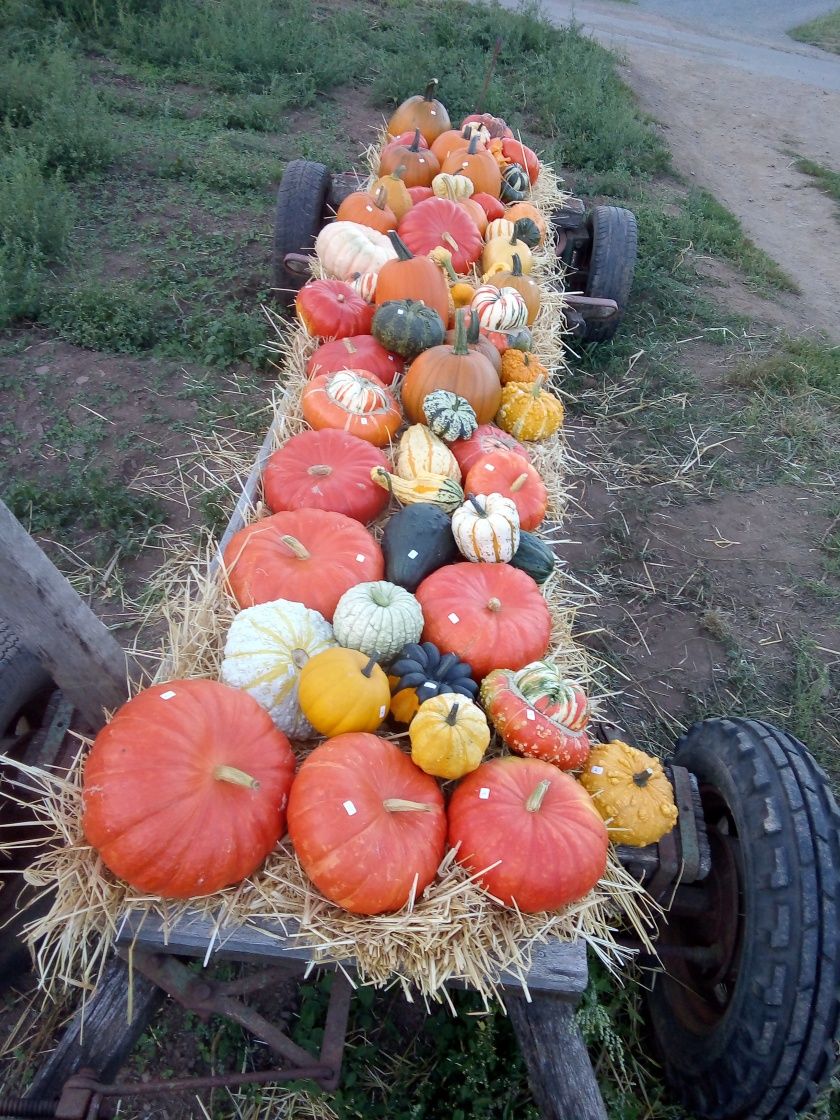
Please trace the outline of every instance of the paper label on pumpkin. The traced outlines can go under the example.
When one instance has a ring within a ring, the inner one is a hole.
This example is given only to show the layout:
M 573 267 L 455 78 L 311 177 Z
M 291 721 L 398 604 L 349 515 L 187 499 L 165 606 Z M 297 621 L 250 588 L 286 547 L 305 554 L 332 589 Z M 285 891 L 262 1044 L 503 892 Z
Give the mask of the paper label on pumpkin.
M 424 689 L 428 689 L 435 690 L 436 686 L 435 682 L 431 681 L 425 681 L 420 687 Z
M 170 690 L 160 694 L 160 698 L 165 701 L 167 701 L 175 697 L 176 695 L 175 691 Z
M 594 765 L 590 768 L 590 772 L 594 774 L 600 775 L 604 773 L 604 768 L 600 766 Z
M 362 563 L 366 562 L 366 557 L 362 554 L 357 554 L 355 558 L 357 562 Z
M 384 705 L 379 708 L 379 715 L 380 719 L 384 719 L 387 711 L 387 706 Z
M 413 549 L 407 553 L 408 558 L 414 560 L 418 555 L 417 550 Z
M 485 800 L 489 799 L 490 793 L 490 789 L 487 787 L 483 787 L 479 789 L 479 799 Z
M 531 721 L 535 721 L 535 712 L 530 708 L 526 710 L 526 718 Z
M 357 810 L 353 802 L 349 800 L 344 802 L 343 803 L 343 807 L 348 815 L 348 816 L 352 816 L 356 814 Z
M 456 624 L 460 621 L 459 616 L 453 612 L 447 616 L 451 623 Z
M 485 464 L 485 470 L 492 472 L 496 469 L 495 468 L 493 464 Z

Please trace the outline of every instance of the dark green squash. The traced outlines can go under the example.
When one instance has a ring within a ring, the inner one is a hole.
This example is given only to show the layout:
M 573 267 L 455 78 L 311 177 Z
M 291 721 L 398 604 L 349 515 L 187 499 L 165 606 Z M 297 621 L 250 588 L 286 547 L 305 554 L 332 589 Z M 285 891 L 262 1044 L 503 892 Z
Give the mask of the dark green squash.
M 391 716 L 399 722 L 409 723 L 422 702 L 439 694 L 452 693 L 475 700 L 478 692 L 478 683 L 473 679 L 471 666 L 453 653 L 444 654 L 431 642 L 407 644 L 397 655 L 389 670 L 389 679 L 392 689 Z
M 385 579 L 413 592 L 427 575 L 460 556 L 451 528 L 450 518 L 437 506 L 429 503 L 415 503 L 407 506 L 390 516 L 384 528 L 381 545 L 385 561 Z
M 512 164 L 503 172 L 500 194 L 501 201 L 508 203 L 526 199 L 530 186 L 530 182 L 527 172 L 516 164 Z
M 550 546 L 534 533 L 522 530 L 520 534 L 520 542 L 517 550 L 510 562 L 511 565 L 522 570 L 532 577 L 536 583 L 541 584 L 545 582 L 553 572 L 556 562 L 556 557 Z
M 385 348 L 406 358 L 412 359 L 425 350 L 444 343 L 446 329 L 445 324 L 436 310 L 427 306 L 421 300 L 391 300 L 381 304 L 374 315 L 371 333 Z
M 532 218 L 518 218 L 514 224 L 514 237 L 518 240 L 523 241 L 529 248 L 534 249 L 540 244 L 541 237 L 539 229 L 536 223 Z

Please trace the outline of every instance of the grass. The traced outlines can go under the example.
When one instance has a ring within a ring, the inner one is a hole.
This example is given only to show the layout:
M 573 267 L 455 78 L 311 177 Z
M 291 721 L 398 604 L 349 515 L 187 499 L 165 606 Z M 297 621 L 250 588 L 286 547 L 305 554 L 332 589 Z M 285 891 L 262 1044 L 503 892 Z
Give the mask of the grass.
M 840 204 L 840 173 L 831 170 L 812 160 L 800 157 L 795 160 L 796 169 L 814 179 L 817 185 L 822 191 L 836 202 Z M 840 211 L 838 211 L 838 217 L 840 217 Z
M 834 11 L 807 23 L 797 26 L 787 33 L 796 40 L 812 44 L 828 51 L 840 53 L 840 8 Z

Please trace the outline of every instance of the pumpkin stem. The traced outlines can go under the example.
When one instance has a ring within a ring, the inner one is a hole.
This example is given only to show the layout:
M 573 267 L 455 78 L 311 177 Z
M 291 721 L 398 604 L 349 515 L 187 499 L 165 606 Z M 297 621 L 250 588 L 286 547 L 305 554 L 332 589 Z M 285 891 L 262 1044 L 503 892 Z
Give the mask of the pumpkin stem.
M 387 588 L 384 589 L 374 584 L 371 590 L 371 599 L 376 605 L 383 608 L 389 606 L 391 602 L 391 596 Z
M 291 653 L 291 659 L 293 663 L 298 669 L 302 669 L 309 659 L 309 654 L 304 648 L 296 648 Z
M 317 464 L 308 468 L 307 472 L 309 475 L 322 476 L 328 476 L 333 472 L 333 468 L 326 464 Z
M 216 766 L 213 772 L 214 779 L 227 782 L 245 788 L 256 790 L 260 788 L 260 782 L 250 775 L 240 769 L 222 764 Z
M 310 559 L 311 554 L 298 539 L 290 535 L 282 535 L 281 542 L 289 548 L 296 558 L 303 560 Z
M 424 93 L 424 100 L 429 101 L 434 100 L 439 82 L 437 78 L 431 78 Z
M 378 655 L 378 651 L 373 650 L 368 663 L 362 670 L 362 675 L 370 679 L 374 667 L 377 663 Z
M 469 345 L 474 345 L 480 341 L 480 321 L 477 314 L 470 312 L 467 328 L 467 341 Z
M 540 809 L 545 796 L 551 784 L 551 780 L 542 780 L 537 785 L 527 800 L 525 807 L 527 812 L 536 812 Z
M 405 164 L 401 164 L 392 172 L 390 177 L 398 180 L 402 181 L 405 175 L 407 168 Z
M 648 767 L 633 775 L 633 783 L 640 788 L 644 788 L 648 783 L 650 779 L 654 774 L 654 770 Z
M 457 701 L 452 706 L 445 720 L 445 723 L 450 726 L 455 726 L 457 719 L 457 715 L 460 705 Z
M 384 186 L 379 186 L 374 196 L 374 203 L 376 207 L 382 210 L 386 209 L 387 196 L 387 192 Z
M 479 515 L 483 517 L 487 516 L 486 508 L 480 504 L 477 496 L 473 494 L 469 494 L 468 499 L 472 504 Z
M 517 253 L 512 253 L 512 275 L 516 277 L 521 277 L 523 274 L 520 255 Z
M 495 613 L 501 611 L 502 605 L 500 600 L 496 597 L 491 597 L 487 605 L 489 610 Z
M 455 331 L 455 337 L 451 353 L 457 356 L 467 356 L 469 352 L 467 341 L 467 335 L 465 321 L 465 312 L 459 309 L 456 314 Z
M 448 231 L 443 233 L 441 239 L 447 243 L 454 251 L 458 251 L 459 247 L 458 243 L 452 235 Z
M 382 801 L 383 807 L 389 812 L 406 812 L 410 811 L 429 812 L 434 812 L 434 806 L 430 804 L 418 802 L 397 798 L 389 798 Z
M 535 399 L 537 398 L 542 390 L 546 378 L 542 376 L 535 380 L 531 387 L 532 394 Z
M 527 472 L 523 472 L 511 485 L 510 490 L 514 493 L 518 491 L 524 486 L 528 479 L 528 475 Z
M 479 134 L 475 133 L 472 137 L 469 145 L 467 151 L 467 155 L 475 155 L 478 150 Z
M 392 230 L 388 232 L 388 236 L 397 254 L 398 260 L 403 261 L 409 261 L 415 258 L 396 231 Z
M 420 142 L 420 132 L 419 128 L 415 130 L 414 138 L 408 149 L 411 153 L 416 153 L 420 151 L 419 140 Z
M 473 130 L 471 124 L 466 124 L 462 130 L 461 136 L 465 139 L 470 139 L 473 134 Z

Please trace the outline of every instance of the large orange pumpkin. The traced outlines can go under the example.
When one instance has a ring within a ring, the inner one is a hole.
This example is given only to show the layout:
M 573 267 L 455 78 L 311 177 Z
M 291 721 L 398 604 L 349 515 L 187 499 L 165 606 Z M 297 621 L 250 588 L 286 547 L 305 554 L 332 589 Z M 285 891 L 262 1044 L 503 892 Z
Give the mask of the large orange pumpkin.
M 455 149 L 443 162 L 441 171 L 446 174 L 458 174 L 467 176 L 473 183 L 475 193 L 488 194 L 495 198 L 499 198 L 502 182 L 502 175 L 494 156 L 483 146 L 477 136 L 473 136 L 467 149 Z
M 424 255 L 414 255 L 397 234 L 393 232 L 390 236 L 398 258 L 385 263 L 379 271 L 374 301 L 377 308 L 387 301 L 408 299 L 421 301 L 438 312 L 445 324 L 449 317 L 449 295 L 447 282 L 440 268 Z
M 484 424 L 479 426 L 469 439 L 454 441 L 449 445 L 462 471 L 462 475 L 466 476 L 473 464 L 483 456 L 497 450 L 512 450 L 526 462 L 530 462 L 530 452 L 512 436 L 492 424 Z
M 496 668 L 518 669 L 543 657 L 548 647 L 551 628 L 551 616 L 546 602 L 533 579 L 525 573 L 506 564 L 476 564 L 465 562 L 440 568 L 421 583 L 415 594 L 422 607 L 425 624 L 422 637 L 442 651 L 453 653 L 471 665 L 474 678 L 479 680 Z
M 251 524 L 235 533 L 224 552 L 224 562 L 231 591 L 241 608 L 281 599 L 299 602 L 319 612 L 330 622 L 338 601 L 345 591 L 359 583 L 380 580 L 384 573 L 384 560 L 378 543 L 358 521 L 339 513 L 309 509 L 278 513 Z
M 446 389 L 467 400 L 473 408 L 480 424 L 492 420 L 501 402 L 501 386 L 498 374 L 489 360 L 481 353 L 467 346 L 463 312 L 459 311 L 457 316 L 455 341 L 453 345 L 436 346 L 422 352 L 411 364 L 402 385 L 402 404 L 407 417 L 414 423 L 424 423 L 423 403 L 427 395 L 438 389 Z
M 548 501 L 546 487 L 536 469 L 514 450 L 497 450 L 489 453 L 476 460 L 470 468 L 464 482 L 465 493 L 482 494 L 499 493 L 513 500 L 518 510 L 521 528 L 527 530 L 536 529 L 545 517 Z
M 314 429 L 333 428 L 344 430 L 378 447 L 383 447 L 389 443 L 402 422 L 400 410 L 393 395 L 374 375 L 362 370 L 343 369 L 330 374 L 319 375 L 309 380 L 305 386 L 301 398 L 301 405 L 305 421 Z
M 418 128 L 411 143 L 404 145 L 396 144 L 388 145 L 381 153 L 378 173 L 380 177 L 393 173 L 399 168 L 405 168 L 402 177 L 407 188 L 422 186 L 426 187 L 430 186 L 433 178 L 440 170 L 439 160 L 426 145 L 421 146 L 421 136 Z
M 446 826 L 443 797 L 434 779 L 419 769 L 398 747 L 372 734 L 353 733 L 332 737 L 306 758 L 295 781 L 289 807 L 289 833 L 303 869 L 323 895 L 346 910 L 361 914 L 375 914 L 400 910 L 412 895 L 417 898 L 433 879 L 444 853 Z
M 364 191 L 353 192 L 342 201 L 336 213 L 336 221 L 349 221 L 369 227 L 383 233 L 397 228 L 397 217 L 387 204 L 387 194 L 384 187 L 378 187 L 375 194 Z
M 435 96 L 438 84 L 438 79 L 431 79 L 423 95 L 413 95 L 402 102 L 393 113 L 387 124 L 387 131 L 390 136 L 397 136 L 405 131 L 419 129 L 426 141 L 430 144 L 442 133 L 450 129 L 451 123 L 447 110 Z
M 284 833 L 286 804 L 296 765 L 287 737 L 275 728 L 267 712 L 247 693 L 210 680 L 183 680 L 154 685 L 125 704 L 98 735 L 85 764 L 83 792 L 83 828 L 88 842 L 98 851 L 104 864 L 117 876 L 144 893 L 179 899 L 209 894 L 240 881 L 256 870 Z
M 608 840 L 607 831 L 585 790 L 571 776 L 542 760 L 505 757 L 482 764 L 459 783 L 450 799 L 448 844 L 458 848 L 457 859 L 472 874 L 480 873 L 479 882 L 506 906 L 516 906 L 525 913 L 558 909 L 585 896 L 605 873 Z

